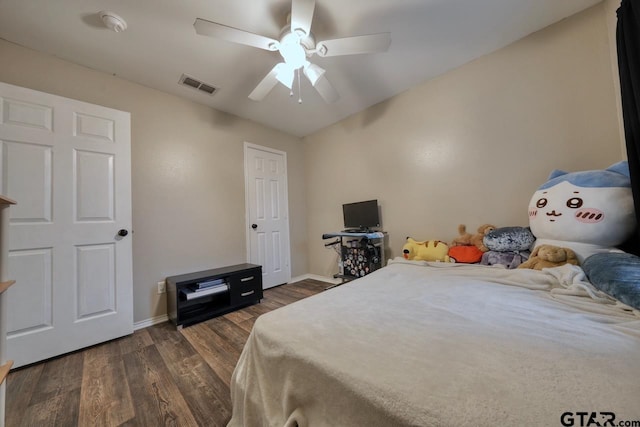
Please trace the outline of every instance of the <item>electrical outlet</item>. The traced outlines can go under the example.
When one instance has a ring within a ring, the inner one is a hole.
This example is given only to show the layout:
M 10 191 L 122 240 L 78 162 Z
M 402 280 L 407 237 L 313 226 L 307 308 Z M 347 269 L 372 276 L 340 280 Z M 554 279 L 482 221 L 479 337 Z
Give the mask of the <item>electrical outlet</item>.
M 158 294 L 161 294 L 166 292 L 166 282 L 164 281 L 159 281 L 158 283 L 157 281 L 158 290 Z

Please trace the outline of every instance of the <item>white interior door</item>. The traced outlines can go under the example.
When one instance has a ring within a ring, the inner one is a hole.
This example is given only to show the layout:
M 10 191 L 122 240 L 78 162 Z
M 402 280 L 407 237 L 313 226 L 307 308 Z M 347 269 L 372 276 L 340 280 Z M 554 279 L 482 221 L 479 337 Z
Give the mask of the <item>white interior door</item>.
M 119 236 L 119 230 L 129 230 L 131 225 L 130 142 L 130 114 L 119 111 L 6 84 L 0 83 L 0 192 L 20 202 L 10 211 L 8 271 L 17 283 L 7 291 L 7 357 L 14 360 L 17 367 L 125 335 L 133 333 L 132 284 L 132 248 L 131 235 Z
M 251 144 L 245 142 L 245 182 L 247 230 L 247 248 L 249 263 L 262 265 L 263 283 L 264 289 L 288 282 L 291 278 L 288 209 L 288 200 L 286 158 L 286 153 Z

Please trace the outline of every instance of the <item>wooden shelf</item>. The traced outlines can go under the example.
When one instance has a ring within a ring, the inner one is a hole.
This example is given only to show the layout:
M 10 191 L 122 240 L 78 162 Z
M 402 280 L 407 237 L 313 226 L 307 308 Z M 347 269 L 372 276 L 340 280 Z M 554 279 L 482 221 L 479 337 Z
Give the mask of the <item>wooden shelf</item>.
M 0 383 L 1 385 L 4 381 L 10 370 L 13 364 L 13 360 L 8 360 L 4 365 L 0 366 Z
M 15 204 L 17 203 L 13 200 L 5 196 L 0 195 L 0 204 Z
M 0 282 L 0 293 L 2 293 L 15 283 L 15 280 L 8 280 L 10 281 Z

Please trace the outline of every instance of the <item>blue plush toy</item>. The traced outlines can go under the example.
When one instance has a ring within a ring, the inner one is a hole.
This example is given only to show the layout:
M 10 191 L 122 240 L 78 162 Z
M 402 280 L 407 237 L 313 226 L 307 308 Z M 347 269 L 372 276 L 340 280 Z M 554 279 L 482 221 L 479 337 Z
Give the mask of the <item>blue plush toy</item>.
M 531 231 L 536 237 L 535 247 L 545 244 L 571 248 L 577 255 L 580 262 L 589 256 L 596 253 L 618 251 L 615 247 L 629 238 L 635 229 L 636 223 L 627 161 L 614 164 L 606 170 L 594 170 L 569 173 L 557 170 L 552 172 L 548 180 L 533 194 L 529 206 L 529 219 Z

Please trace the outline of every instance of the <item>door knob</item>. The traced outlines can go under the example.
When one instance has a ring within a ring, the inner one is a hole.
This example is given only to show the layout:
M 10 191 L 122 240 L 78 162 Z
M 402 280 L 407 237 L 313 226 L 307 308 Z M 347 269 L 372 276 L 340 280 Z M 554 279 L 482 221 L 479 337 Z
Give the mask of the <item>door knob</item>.
M 124 237 L 128 235 L 128 230 L 124 229 L 120 229 L 117 234 L 122 237 Z
M 256 229 L 258 227 L 257 224 L 256 225 L 255 223 L 251 225 L 252 230 L 253 229 Z

